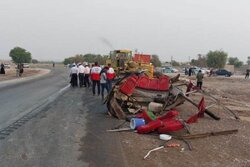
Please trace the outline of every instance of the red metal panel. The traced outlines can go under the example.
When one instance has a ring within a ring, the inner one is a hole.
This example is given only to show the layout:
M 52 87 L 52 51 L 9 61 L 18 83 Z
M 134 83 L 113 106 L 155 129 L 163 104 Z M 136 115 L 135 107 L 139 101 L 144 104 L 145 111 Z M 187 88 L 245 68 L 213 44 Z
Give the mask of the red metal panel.
M 151 57 L 151 55 L 141 54 L 135 54 L 133 60 L 133 61 L 137 62 L 146 63 L 150 63 Z

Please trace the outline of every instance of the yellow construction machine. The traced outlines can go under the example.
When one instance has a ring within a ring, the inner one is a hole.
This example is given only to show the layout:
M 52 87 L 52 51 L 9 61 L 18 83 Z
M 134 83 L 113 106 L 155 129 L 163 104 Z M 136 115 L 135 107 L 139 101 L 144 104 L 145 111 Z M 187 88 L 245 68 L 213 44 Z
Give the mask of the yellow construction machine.
M 106 62 L 106 64 L 111 64 L 115 71 L 117 75 L 118 76 L 122 75 L 126 73 L 137 72 L 145 72 L 148 76 L 153 77 L 154 68 L 152 64 L 150 62 L 151 56 L 149 55 L 141 54 L 137 54 L 133 55 L 131 50 L 113 50 L 115 51 L 111 51 L 110 54 L 109 58 Z

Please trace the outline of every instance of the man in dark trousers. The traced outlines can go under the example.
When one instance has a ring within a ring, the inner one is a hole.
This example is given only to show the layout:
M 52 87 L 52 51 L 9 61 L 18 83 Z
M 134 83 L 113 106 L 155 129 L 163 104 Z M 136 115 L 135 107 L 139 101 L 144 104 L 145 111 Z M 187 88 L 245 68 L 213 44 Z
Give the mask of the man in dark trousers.
M 73 66 L 70 71 L 71 81 L 70 82 L 72 87 L 77 87 L 78 86 L 77 77 L 78 73 L 78 69 L 74 63 Z
M 188 75 L 191 76 L 192 74 L 192 67 L 190 67 L 188 71 Z
M 198 72 L 196 77 L 197 81 L 197 88 L 198 86 L 201 90 L 202 89 L 203 79 L 203 75 L 201 70 L 198 71 L 200 72 Z
M 79 86 L 82 87 L 84 83 L 84 73 L 85 67 L 81 64 L 79 64 L 78 69 L 79 82 Z
M 88 65 L 88 64 L 85 65 L 84 74 L 84 86 L 86 87 L 90 87 L 89 77 L 90 73 L 90 69 Z
M 5 74 L 5 68 L 3 63 L 1 63 L 1 69 L 0 74 Z
M 249 77 L 250 69 L 247 69 L 246 72 L 245 79 L 248 79 Z
M 99 97 L 100 93 L 100 80 L 101 66 L 100 68 L 98 64 L 96 61 L 94 65 L 91 69 L 91 72 L 90 72 L 92 83 L 92 87 L 93 95 L 95 95 L 95 88 L 97 84 L 98 94 Z
M 114 80 L 115 76 L 115 72 L 111 65 L 112 64 L 108 64 L 107 75 L 107 85 L 108 91 L 110 91 L 112 87 L 112 81 Z

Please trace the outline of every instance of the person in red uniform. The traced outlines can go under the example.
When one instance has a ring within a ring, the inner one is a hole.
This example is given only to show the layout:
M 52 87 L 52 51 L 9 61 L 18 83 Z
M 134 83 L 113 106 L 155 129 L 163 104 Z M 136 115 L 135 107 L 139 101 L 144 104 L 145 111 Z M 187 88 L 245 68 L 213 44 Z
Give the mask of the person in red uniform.
M 92 91 L 94 96 L 95 94 L 95 88 L 97 84 L 98 94 L 99 97 L 100 93 L 100 78 L 101 68 L 96 61 L 94 65 L 91 69 L 90 76 L 91 76 L 92 84 Z
M 107 77 L 107 85 L 108 91 L 110 91 L 112 87 L 112 81 L 114 80 L 115 76 L 115 72 L 113 68 L 112 69 L 111 64 L 108 64 Z

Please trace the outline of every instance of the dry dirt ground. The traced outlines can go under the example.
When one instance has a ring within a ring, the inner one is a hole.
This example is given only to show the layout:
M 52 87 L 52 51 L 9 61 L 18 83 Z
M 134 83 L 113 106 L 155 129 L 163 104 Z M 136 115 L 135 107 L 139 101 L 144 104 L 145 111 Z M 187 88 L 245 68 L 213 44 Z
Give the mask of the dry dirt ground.
M 144 161 L 143 158 L 149 150 L 166 143 L 158 139 L 158 134 L 141 135 L 133 132 L 120 132 L 120 138 L 129 166 L 146 166 L 150 167 L 155 166 L 200 167 L 202 166 L 207 167 L 218 167 L 216 166 L 225 167 L 250 167 L 250 154 L 249 150 L 250 144 L 250 124 L 249 120 L 250 116 L 250 80 L 246 80 L 240 78 L 211 77 L 213 78 L 205 78 L 204 85 L 204 89 L 216 96 L 222 104 L 224 104 L 234 111 L 237 115 L 241 117 L 241 120 L 235 120 L 231 114 L 217 107 L 209 108 L 212 112 L 221 118 L 221 120 L 217 121 L 206 115 L 196 123 L 190 125 L 191 134 L 210 132 L 225 130 L 239 129 L 238 133 L 228 135 L 214 136 L 198 139 L 191 139 L 187 141 L 192 145 L 193 150 L 189 152 L 187 145 L 181 141 L 172 139 L 167 143 L 179 143 L 181 147 L 171 148 L 168 147 L 155 152 L 152 152 L 149 157 Z M 195 107 L 186 102 L 184 104 L 176 108 L 180 113 L 179 118 L 184 119 L 185 120 L 198 111 Z M 197 94 L 190 96 L 198 102 L 201 96 Z M 207 106 L 212 103 L 210 99 L 205 96 L 205 101 Z M 186 134 L 185 129 L 177 134 Z M 190 78 L 194 81 L 194 78 Z
M 16 76 L 16 70 L 13 68 L 10 69 L 5 69 L 5 73 L 7 74 L 0 74 L 0 81 L 9 80 L 20 78 Z M 42 74 L 44 71 L 36 69 L 30 68 L 24 68 L 24 72 L 21 77 L 21 78 L 28 77 L 39 74 Z

